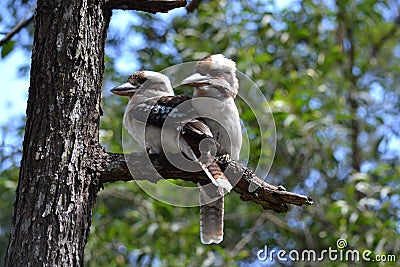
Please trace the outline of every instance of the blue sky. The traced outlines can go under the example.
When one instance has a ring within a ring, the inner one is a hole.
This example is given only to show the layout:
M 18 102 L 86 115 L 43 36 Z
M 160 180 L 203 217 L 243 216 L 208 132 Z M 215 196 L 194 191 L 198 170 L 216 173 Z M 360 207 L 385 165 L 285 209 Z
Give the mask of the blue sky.
M 26 109 L 26 104 L 28 95 L 29 81 L 29 77 L 19 77 L 18 72 L 18 68 L 23 65 L 27 63 L 26 55 L 20 51 L 15 51 L 9 55 L 5 58 L 0 60 L 0 80 L 2 84 L 0 91 L 1 91 L 0 104 L 0 125 L 2 125 L 10 120 L 10 118 L 18 116 L 24 116 Z

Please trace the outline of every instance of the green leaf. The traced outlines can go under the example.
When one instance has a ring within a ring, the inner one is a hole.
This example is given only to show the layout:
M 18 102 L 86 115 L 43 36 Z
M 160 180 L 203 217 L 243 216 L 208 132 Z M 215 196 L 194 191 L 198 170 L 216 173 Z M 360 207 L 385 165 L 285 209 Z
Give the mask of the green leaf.
M 9 40 L 9 41 L 4 44 L 3 44 L 1 52 L 1 58 L 4 58 L 14 49 L 15 45 L 15 41 L 11 40 Z

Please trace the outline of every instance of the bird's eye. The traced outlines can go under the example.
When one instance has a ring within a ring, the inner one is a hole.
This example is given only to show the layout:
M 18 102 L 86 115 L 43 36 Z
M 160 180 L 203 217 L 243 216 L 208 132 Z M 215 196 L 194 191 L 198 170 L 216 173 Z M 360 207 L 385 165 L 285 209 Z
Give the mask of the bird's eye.
M 204 61 L 212 61 L 212 55 L 208 55 L 206 56 L 199 60 L 201 61 L 199 62 Z
M 129 77 L 128 82 L 134 85 L 140 85 L 144 84 L 147 80 L 147 78 L 143 75 L 140 73 L 135 73 L 133 74 Z

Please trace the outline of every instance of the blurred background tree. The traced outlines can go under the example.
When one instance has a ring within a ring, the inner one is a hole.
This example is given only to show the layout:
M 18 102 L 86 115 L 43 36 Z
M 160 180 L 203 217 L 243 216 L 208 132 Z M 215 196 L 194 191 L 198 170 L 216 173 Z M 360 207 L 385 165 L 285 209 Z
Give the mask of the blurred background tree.
M 261 262 L 256 258 L 257 251 L 268 245 L 269 249 L 299 250 L 336 248 L 336 242 L 340 237 L 348 241 L 347 249 L 371 250 L 374 254 L 400 254 L 399 196 L 400 158 L 400 58 L 399 1 L 340 1 L 291 1 L 283 7 L 274 1 L 236 1 L 198 1 L 199 5 L 190 13 L 180 8 L 167 14 L 153 15 L 141 12 L 114 12 L 108 36 L 104 90 L 101 141 L 107 151 L 122 152 L 121 133 L 123 111 L 127 100 L 109 95 L 109 89 L 123 81 L 135 70 L 146 69 L 159 71 L 171 65 L 198 59 L 208 54 L 222 53 L 236 61 L 238 69 L 250 77 L 264 93 L 268 100 L 275 119 L 277 135 L 277 148 L 273 166 L 265 180 L 270 183 L 283 185 L 289 190 L 311 196 L 316 204 L 305 208 L 293 207 L 286 215 L 263 210 L 255 204 L 243 202 L 235 193 L 226 197 L 225 238 L 221 245 L 203 246 L 199 240 L 199 208 L 178 208 L 158 202 L 146 194 L 134 183 L 107 184 L 99 195 L 97 207 L 93 214 L 91 235 L 85 251 L 87 266 L 235 266 L 292 265 L 284 262 Z M 0 258 L 4 259 L 18 173 L 23 120 L 18 124 L 14 119 L 1 127 L 0 174 Z M 0 55 L 4 58 L 18 51 L 26 54 L 26 64 L 20 68 L 21 80 L 28 77 L 33 25 L 29 25 L 2 46 Z M 6 0 L 1 3 L 0 32 L 7 32 L 21 20 L 34 5 L 35 1 L 25 0 Z M 261 136 L 251 111 L 238 99 L 241 116 L 250 138 L 250 167 L 256 167 L 262 141 L 267 143 L 269 136 Z M 343 262 L 326 262 L 330 266 L 345 266 Z M 307 267 L 313 263 L 302 263 Z

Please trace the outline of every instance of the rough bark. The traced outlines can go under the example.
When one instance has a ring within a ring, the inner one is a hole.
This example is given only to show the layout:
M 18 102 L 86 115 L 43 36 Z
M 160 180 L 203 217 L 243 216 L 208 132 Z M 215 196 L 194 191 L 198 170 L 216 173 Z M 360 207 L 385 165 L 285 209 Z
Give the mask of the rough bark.
M 61 0 L 38 0 L 35 18 L 34 46 L 32 55 L 31 74 L 25 136 L 23 146 L 23 154 L 8 248 L 4 266 L 79 266 L 83 264 L 83 251 L 89 232 L 92 211 L 100 185 L 99 173 L 92 169 L 89 160 L 98 149 L 99 112 L 100 106 L 105 37 L 110 15 L 104 10 L 104 1 L 90 0 L 65 1 Z

